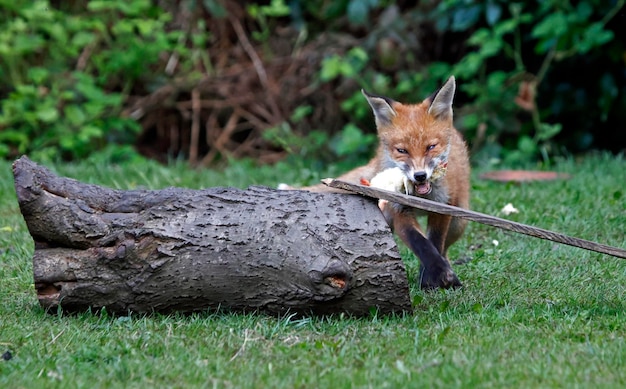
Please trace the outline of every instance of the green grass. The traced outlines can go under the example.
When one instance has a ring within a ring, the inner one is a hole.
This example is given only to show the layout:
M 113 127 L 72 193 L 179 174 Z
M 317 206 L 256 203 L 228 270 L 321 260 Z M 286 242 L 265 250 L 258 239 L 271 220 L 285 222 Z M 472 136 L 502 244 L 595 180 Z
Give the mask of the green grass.
M 264 315 L 217 312 L 189 315 L 159 315 L 120 317 L 88 313 L 69 315 L 46 314 L 38 305 L 32 282 L 31 258 L 33 245 L 16 203 L 9 163 L 0 161 L 0 353 L 10 349 L 14 358 L 0 362 L 0 387 L 15 388 L 202 387 L 305 388 L 492 387 L 625 387 L 626 379 L 626 261 L 472 223 L 463 239 L 451 248 L 451 258 L 472 258 L 455 269 L 465 285 L 461 290 L 424 292 L 416 288 L 417 261 L 404 250 L 416 310 L 413 314 L 385 317 L 352 318 L 347 316 L 321 318 L 269 317 Z M 600 154 L 577 160 L 562 160 L 554 169 L 573 174 L 571 180 L 517 185 L 480 181 L 474 172 L 472 200 L 474 210 L 500 216 L 499 211 L 509 201 L 521 211 L 509 219 L 616 246 L 626 248 L 626 159 Z M 236 163 L 224 171 L 192 171 L 179 164 L 167 167 L 145 162 L 122 166 L 87 162 L 53 166 L 55 172 L 84 181 L 124 189 L 140 188 L 234 186 L 310 181 L 321 173 L 286 165 L 257 168 L 248 163 Z

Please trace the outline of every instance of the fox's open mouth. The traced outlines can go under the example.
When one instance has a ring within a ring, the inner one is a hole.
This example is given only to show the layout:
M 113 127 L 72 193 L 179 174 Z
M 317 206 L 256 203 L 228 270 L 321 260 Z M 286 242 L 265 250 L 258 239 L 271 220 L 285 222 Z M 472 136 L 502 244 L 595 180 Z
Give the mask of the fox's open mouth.
M 415 190 L 418 195 L 427 195 L 431 192 L 432 188 L 430 182 L 426 181 L 424 182 L 415 184 Z

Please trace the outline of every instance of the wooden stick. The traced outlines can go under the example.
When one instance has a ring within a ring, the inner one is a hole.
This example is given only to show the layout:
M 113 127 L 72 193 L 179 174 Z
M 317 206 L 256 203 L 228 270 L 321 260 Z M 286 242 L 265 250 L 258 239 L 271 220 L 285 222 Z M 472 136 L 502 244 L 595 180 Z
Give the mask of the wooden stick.
M 345 190 L 374 198 L 383 199 L 400 204 L 440 214 L 455 216 L 502 229 L 564 244 L 621 258 L 626 259 L 626 250 L 590 241 L 572 237 L 555 232 L 523 224 L 461 208 L 418 197 L 361 185 L 354 184 L 339 180 L 328 178 L 321 181 L 330 187 Z

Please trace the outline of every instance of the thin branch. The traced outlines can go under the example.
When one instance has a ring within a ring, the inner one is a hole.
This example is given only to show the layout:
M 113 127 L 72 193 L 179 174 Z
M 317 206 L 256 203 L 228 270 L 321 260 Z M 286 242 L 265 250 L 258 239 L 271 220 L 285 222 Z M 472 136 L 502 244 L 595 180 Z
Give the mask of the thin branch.
M 195 88 L 191 91 L 192 105 L 192 113 L 191 136 L 189 150 L 189 162 L 193 167 L 196 163 L 198 158 L 199 143 L 200 129 L 200 116 L 201 112 L 200 99 L 200 94 L 199 89 Z
M 260 81 L 262 85 L 268 93 L 271 91 L 266 71 L 261 60 L 248 39 L 239 20 L 231 16 L 230 20 L 237 36 L 242 45 L 242 46 L 252 61 Z M 280 117 L 280 111 L 276 103 L 273 98 L 269 98 L 268 101 L 275 117 Z
M 331 187 L 361 194 L 370 197 L 387 200 L 396 203 L 440 214 L 449 215 L 466 219 L 502 229 L 564 244 L 617 257 L 626 259 L 626 250 L 619 248 L 568 236 L 563 234 L 515 222 L 442 203 L 437 202 L 415 196 L 411 196 L 367 186 L 352 184 L 347 182 L 328 178 L 321 181 Z
M 230 18 L 232 25 L 239 40 L 243 48 L 246 52 L 252 61 L 260 81 L 262 85 L 266 88 L 268 88 L 268 78 L 265 69 L 261 60 L 256 52 L 250 43 L 247 37 L 239 20 L 234 18 Z

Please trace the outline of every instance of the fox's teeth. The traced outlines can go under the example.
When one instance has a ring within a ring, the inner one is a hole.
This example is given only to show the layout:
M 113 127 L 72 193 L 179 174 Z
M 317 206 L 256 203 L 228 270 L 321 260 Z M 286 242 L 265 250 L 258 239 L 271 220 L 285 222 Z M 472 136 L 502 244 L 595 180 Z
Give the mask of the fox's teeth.
M 430 183 L 428 182 L 424 182 L 426 183 L 417 184 L 415 188 L 416 188 L 416 192 L 420 195 L 426 195 L 430 193 L 432 189 Z

